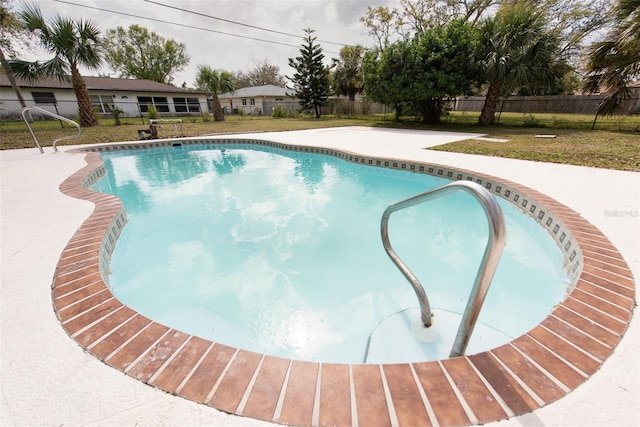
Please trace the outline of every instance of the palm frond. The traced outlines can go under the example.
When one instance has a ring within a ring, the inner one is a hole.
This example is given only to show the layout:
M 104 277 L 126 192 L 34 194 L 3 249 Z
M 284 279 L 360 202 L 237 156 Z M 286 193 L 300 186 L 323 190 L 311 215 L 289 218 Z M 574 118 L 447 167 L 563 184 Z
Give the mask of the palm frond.
M 57 15 L 52 21 L 50 25 L 51 29 L 49 39 L 55 51 L 56 52 L 68 58 L 72 57 L 72 53 L 76 44 L 78 42 L 74 23 L 71 19 Z
M 19 12 L 18 17 L 19 21 L 31 32 L 36 34 L 41 44 L 47 49 L 51 49 L 52 47 L 50 40 L 50 29 L 42 14 L 39 6 L 32 2 L 24 3 L 23 9 Z
M 80 38 L 80 42 L 77 47 L 76 56 L 82 64 L 88 68 L 93 69 L 99 68 L 102 62 L 102 48 L 100 38 L 101 30 L 93 22 L 85 20 L 81 20 L 77 22 L 77 27 Z
M 631 91 L 628 86 L 631 82 L 640 77 L 640 0 L 619 0 L 615 10 L 615 26 L 607 35 L 605 41 L 592 44 L 588 53 L 588 59 L 585 69 L 587 73 L 583 82 L 583 88 L 592 93 L 600 90 L 609 94 L 598 106 L 597 115 L 613 115 L 622 112 L 624 103 L 631 95 Z
M 51 59 L 41 64 L 43 71 L 44 75 L 48 76 L 52 76 L 57 78 L 61 81 L 70 81 L 71 67 L 69 63 L 64 59 L 56 56 Z
M 21 79 L 31 82 L 38 80 L 44 76 L 41 65 L 38 61 L 34 62 L 27 61 L 21 60 L 10 60 L 9 64 L 11 71 L 15 76 Z
M 77 22 L 78 31 L 81 39 L 86 41 L 99 42 L 102 31 L 94 22 L 82 19 Z
M 625 86 L 612 93 L 600 102 L 597 107 L 597 116 L 612 116 L 618 114 L 625 113 L 623 106 L 625 100 L 631 96 L 631 90 Z
M 24 4 L 23 9 L 19 12 L 18 17 L 21 23 L 22 23 L 32 32 L 38 30 L 44 31 L 47 26 L 41 11 L 39 7 L 35 3 L 29 2 Z

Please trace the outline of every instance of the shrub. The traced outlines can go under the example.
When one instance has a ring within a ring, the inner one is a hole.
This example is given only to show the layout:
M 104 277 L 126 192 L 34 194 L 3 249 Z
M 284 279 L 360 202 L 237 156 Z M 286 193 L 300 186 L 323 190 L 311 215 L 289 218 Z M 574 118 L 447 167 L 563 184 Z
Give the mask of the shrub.
M 120 115 L 126 115 L 126 114 L 123 110 L 116 106 L 105 103 L 104 105 L 109 112 L 111 113 L 114 118 L 115 122 L 115 126 L 118 126 L 122 124 L 120 119 Z
M 285 112 L 281 106 L 278 105 L 274 107 L 272 111 L 272 117 L 277 118 L 281 118 L 286 117 L 286 113 Z
M 158 117 L 158 113 L 156 109 L 153 105 L 148 105 L 148 118 L 151 119 L 157 119 Z

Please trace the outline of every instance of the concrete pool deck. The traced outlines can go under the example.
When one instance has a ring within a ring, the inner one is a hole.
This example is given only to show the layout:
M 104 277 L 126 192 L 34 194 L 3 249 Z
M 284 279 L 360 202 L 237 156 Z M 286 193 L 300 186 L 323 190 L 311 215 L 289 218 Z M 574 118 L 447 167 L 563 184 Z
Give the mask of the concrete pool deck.
M 85 165 L 84 155 L 67 153 L 41 155 L 35 149 L 0 151 L 2 190 L 2 250 L 1 341 L 2 425 L 83 424 L 106 425 L 269 425 L 262 422 L 224 414 L 206 406 L 196 404 L 149 387 L 109 367 L 82 350 L 62 329 L 52 309 L 50 284 L 59 255 L 68 240 L 93 209 L 93 204 L 63 196 L 57 188 L 63 180 Z M 415 160 L 454 166 L 493 175 L 520 183 L 550 196 L 577 211 L 606 235 L 622 254 L 637 279 L 639 273 L 639 216 L 640 174 L 635 173 L 428 151 L 423 149 L 431 140 L 436 144 L 448 142 L 437 133 L 360 128 L 347 128 L 232 136 L 247 137 L 316 146 L 333 146 L 357 153 Z M 503 421 L 499 425 L 640 425 L 639 402 L 639 322 L 634 315 L 629 329 L 613 354 L 587 382 L 556 402 L 526 415 Z

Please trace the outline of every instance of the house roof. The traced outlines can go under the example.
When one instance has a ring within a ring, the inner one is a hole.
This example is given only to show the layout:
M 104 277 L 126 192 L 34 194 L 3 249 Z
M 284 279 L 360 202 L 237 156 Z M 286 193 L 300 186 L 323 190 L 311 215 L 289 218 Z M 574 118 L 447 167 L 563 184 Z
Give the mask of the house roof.
M 219 98 L 235 98 L 258 97 L 265 97 L 269 96 L 278 97 L 286 97 L 291 90 L 273 85 L 263 85 L 261 86 L 246 87 L 237 90 L 219 95 Z
M 169 85 L 149 80 L 128 79 L 104 77 L 99 77 L 83 76 L 84 80 L 88 90 L 106 90 L 136 92 L 164 92 L 187 93 L 207 93 L 204 91 L 183 89 Z M 71 89 L 73 88 L 70 79 L 69 81 L 61 80 L 55 77 L 47 77 L 34 81 L 30 81 L 17 78 L 17 82 L 20 87 L 27 88 Z M 11 86 L 7 76 L 2 74 L 0 77 L 0 86 Z

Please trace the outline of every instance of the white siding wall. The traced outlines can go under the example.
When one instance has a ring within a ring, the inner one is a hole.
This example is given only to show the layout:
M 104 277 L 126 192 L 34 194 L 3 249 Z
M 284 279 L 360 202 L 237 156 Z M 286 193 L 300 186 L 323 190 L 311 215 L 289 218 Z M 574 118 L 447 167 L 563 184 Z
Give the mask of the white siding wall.
M 254 114 L 257 108 L 260 110 L 260 114 L 265 114 L 263 103 L 266 102 L 275 102 L 276 98 L 280 99 L 280 97 L 270 97 L 262 96 L 253 98 L 255 101 L 255 105 L 251 105 L 251 97 L 243 98 L 219 98 L 222 108 L 226 107 L 226 111 L 230 114 L 232 110 L 237 109 L 243 111 L 244 114 Z M 246 98 L 246 105 L 242 105 L 242 100 Z M 290 100 L 288 97 L 284 99 Z
M 94 97 L 99 94 L 101 104 L 106 102 L 120 108 L 126 113 L 125 117 L 140 117 L 138 97 L 166 98 L 169 111 L 163 114 L 177 115 L 209 113 L 205 94 L 188 93 L 136 92 L 94 90 L 89 90 L 89 95 Z M 72 89 L 28 88 L 22 87 L 21 92 L 28 106 L 34 106 L 71 118 L 78 117 L 76 97 Z M 12 88 L 3 86 L 0 90 L 0 117 L 14 119 L 20 116 L 21 107 L 15 93 Z M 199 112 L 176 111 L 173 98 L 197 98 L 199 106 Z M 32 95 L 33 92 L 52 93 L 56 101 L 55 105 L 50 103 L 36 103 Z

